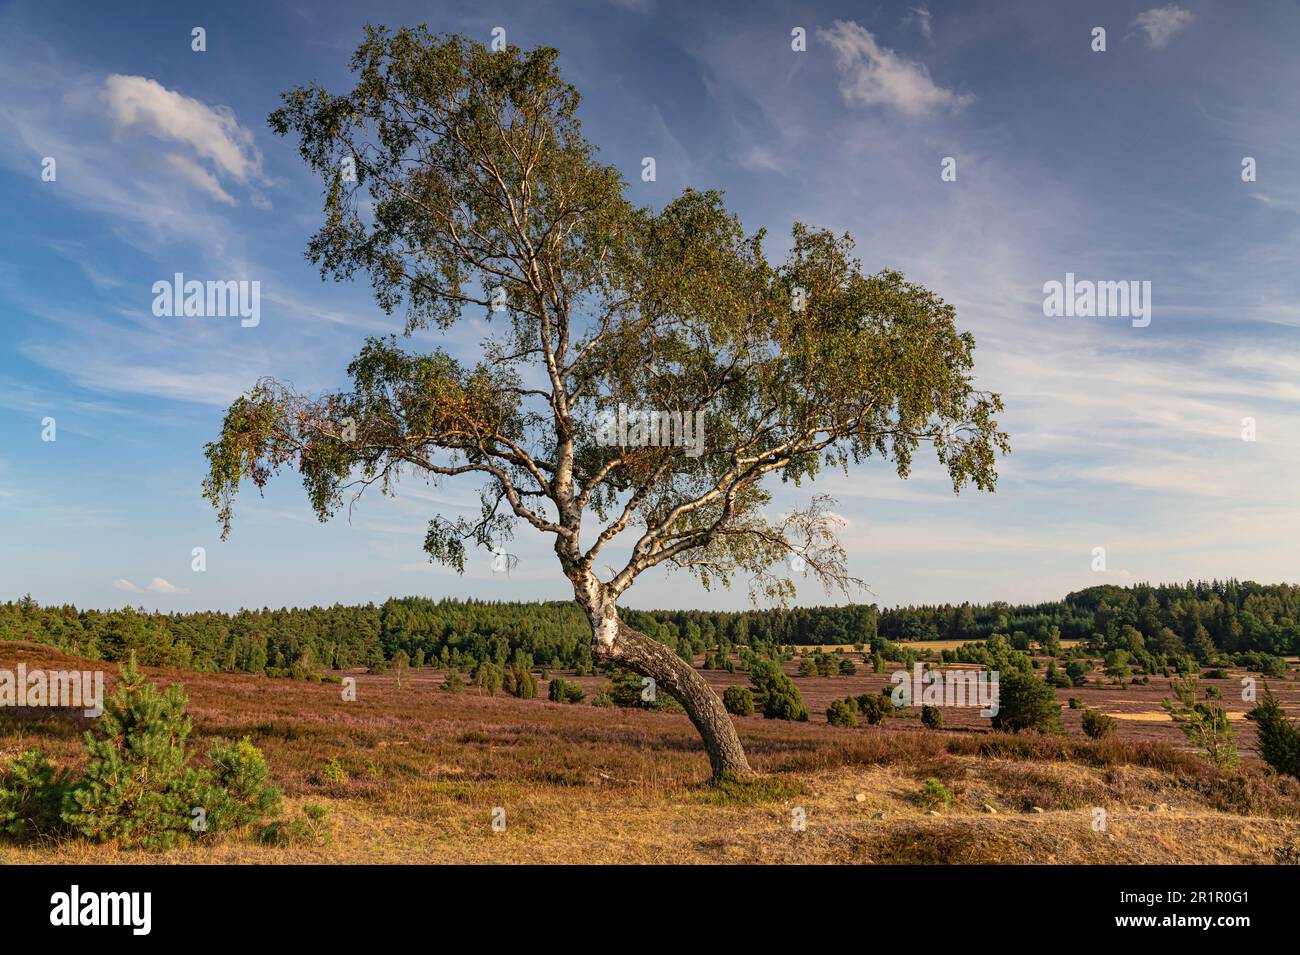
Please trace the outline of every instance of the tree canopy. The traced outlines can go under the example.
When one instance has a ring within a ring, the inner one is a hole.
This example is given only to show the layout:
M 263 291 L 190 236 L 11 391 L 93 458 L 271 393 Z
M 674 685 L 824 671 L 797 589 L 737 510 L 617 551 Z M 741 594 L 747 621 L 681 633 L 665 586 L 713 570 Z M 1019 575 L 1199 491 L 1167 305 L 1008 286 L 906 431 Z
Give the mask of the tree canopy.
M 314 85 L 293 90 L 269 120 L 278 133 L 297 136 L 301 155 L 324 180 L 324 221 L 307 252 L 326 278 L 368 276 L 383 309 L 405 311 L 407 330 L 454 324 L 471 306 L 491 323 L 480 362 L 469 368 L 442 351 L 414 355 L 392 338 L 369 339 L 348 368 L 351 388 L 311 397 L 266 379 L 231 406 L 220 439 L 208 447 L 212 471 L 204 487 L 228 531 L 234 495 L 243 478 L 261 485 L 282 466 L 295 464 L 322 520 L 339 510 L 348 492 L 389 485 L 404 471 L 442 478 L 472 473 L 482 479 L 482 512 L 473 518 L 433 516 L 425 544 L 431 558 L 462 568 L 467 543 L 497 548 L 521 521 L 553 536 L 566 575 L 591 574 L 606 543 L 631 532 L 631 558 L 604 582 L 614 599 L 648 568 L 664 563 L 691 571 L 710 584 L 744 574 L 772 598 L 793 595 L 791 575 L 769 571 L 795 554 L 825 583 L 850 583 L 828 500 L 817 496 L 799 513 L 771 517 L 765 475 L 796 482 L 879 455 L 906 477 L 921 442 L 931 444 L 955 486 L 994 487 L 994 456 L 1008 446 L 994 419 L 1002 402 L 973 385 L 973 338 L 957 331 L 953 307 L 894 271 L 864 274 L 845 237 L 796 223 L 786 260 L 772 264 L 764 253 L 764 230 L 747 234 L 717 192 L 688 190 L 659 211 L 633 206 L 619 171 L 598 161 L 576 118 L 579 93 L 559 78 L 555 49 L 493 51 L 462 37 L 372 27 L 353 58 L 356 89 L 335 96 Z M 619 406 L 703 414 L 708 439 L 697 457 L 671 446 L 602 446 L 599 415 Z M 586 521 L 596 521 L 590 543 L 578 539 Z
M 369 339 L 348 367 L 349 388 L 308 396 L 279 381 L 264 379 L 229 408 L 219 438 L 206 447 L 211 470 L 203 488 L 229 532 L 235 494 L 246 478 L 260 487 L 285 466 L 295 466 L 322 521 L 374 484 L 387 491 L 406 472 L 437 480 L 471 475 L 479 480 L 481 507 L 475 516 L 432 515 L 424 542 L 429 558 L 463 570 L 467 545 L 500 550 L 522 523 L 552 538 L 557 560 L 592 628 L 594 653 L 654 679 L 685 708 L 705 738 L 716 776 L 750 773 L 727 712 L 704 680 L 679 658 L 620 619 L 616 603 L 640 575 L 656 567 L 688 571 L 708 586 L 743 578 L 753 594 L 786 602 L 796 593 L 792 564 L 830 588 L 854 585 L 829 499 L 818 495 L 787 513 L 773 514 L 769 476 L 799 485 L 827 467 L 847 468 L 879 456 L 906 478 L 921 443 L 930 445 L 954 487 L 994 488 L 996 455 L 1010 448 L 996 421 L 1002 400 L 973 383 L 973 337 L 958 331 L 952 306 L 894 270 L 867 274 L 852 254 L 852 238 L 796 222 L 784 261 L 769 260 L 762 230 L 747 232 L 716 191 L 688 189 L 659 210 L 635 205 L 619 170 L 598 160 L 577 119 L 580 94 L 560 77 L 554 48 L 491 50 L 472 40 L 415 29 L 369 27 L 351 62 L 357 85 L 336 95 L 313 83 L 287 93 L 268 121 L 278 134 L 296 137 L 301 156 L 324 183 L 323 223 L 307 248 L 325 280 L 367 276 L 381 309 L 404 312 L 406 332 L 449 329 L 480 309 L 489 329 L 476 360 L 465 364 L 444 350 L 412 353 L 393 336 Z M 611 441 L 608 419 L 631 408 L 641 424 Z

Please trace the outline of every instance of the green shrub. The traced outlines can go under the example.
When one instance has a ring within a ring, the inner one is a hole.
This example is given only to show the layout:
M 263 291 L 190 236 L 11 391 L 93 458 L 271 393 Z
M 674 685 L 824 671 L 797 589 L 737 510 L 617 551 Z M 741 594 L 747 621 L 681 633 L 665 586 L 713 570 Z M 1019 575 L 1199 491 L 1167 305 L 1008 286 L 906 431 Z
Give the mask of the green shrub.
M 347 784 L 349 775 L 337 757 L 332 757 L 326 761 L 320 773 L 321 780 L 326 784 L 337 785 Z
M 827 721 L 830 725 L 846 727 L 855 727 L 857 723 L 857 706 L 852 698 L 834 700 L 829 704 L 827 712 Z
M 461 693 L 465 687 L 466 683 L 462 675 L 458 670 L 452 669 L 449 672 L 442 685 L 442 689 L 452 693 Z
M 243 827 L 279 813 L 283 795 L 270 781 L 270 774 L 262 752 L 246 737 L 235 743 L 216 742 L 208 751 L 213 785 L 206 806 L 206 831 L 212 833 Z
M 741 686 L 728 686 L 723 693 L 723 700 L 724 706 L 729 713 L 739 716 L 749 716 L 754 714 L 755 708 L 753 695 L 749 688 Z
M 953 802 L 954 796 L 951 790 L 936 778 L 928 778 L 916 798 L 918 803 L 924 808 L 937 811 L 948 806 Z
M 1045 673 L 1045 680 L 1054 687 L 1066 689 L 1074 687 L 1074 682 L 1068 671 L 1060 669 L 1056 666 L 1055 659 L 1049 662 L 1048 667 Z
M 1083 703 L 1077 698 L 1071 696 L 1068 700 L 1068 705 L 1070 709 L 1078 709 L 1085 708 Z
M 585 697 L 585 693 L 580 685 L 557 676 L 551 680 L 548 690 L 548 697 L 551 701 L 572 704 L 582 702 Z
M 10 760 L 0 771 L 0 832 L 16 839 L 26 839 L 59 833 L 66 828 L 60 812 L 71 781 L 67 774 L 51 765 L 45 753 L 37 749 L 31 749 Z
M 1237 764 L 1238 758 L 1232 727 L 1224 707 L 1197 701 L 1197 677 L 1189 673 L 1181 677 L 1172 679 L 1170 684 L 1177 702 L 1164 698 L 1161 704 L 1192 744 L 1204 750 L 1207 758 L 1216 765 L 1223 768 L 1231 768 Z
M 520 665 L 516 665 L 505 669 L 502 678 L 502 689 L 509 695 L 523 699 L 531 699 L 537 696 L 538 688 L 536 679 L 530 670 Z
M 607 691 L 602 691 L 595 696 L 592 700 L 591 705 L 596 707 L 609 708 L 615 705 L 612 695 Z
M 89 759 L 82 778 L 68 790 L 62 818 L 77 832 L 96 841 L 117 839 L 123 846 L 165 850 L 191 833 L 191 809 L 210 801 L 210 775 L 190 766 L 186 742 L 192 725 L 185 713 L 187 696 L 178 684 L 161 693 L 136 667 L 134 657 L 122 667 L 120 679 L 93 731 L 86 731 L 83 744 Z
M 856 675 L 857 668 L 854 662 L 846 656 L 839 661 L 838 668 L 840 675 L 851 676 Z
M 1257 651 L 1248 651 L 1236 655 L 1236 664 L 1252 671 L 1258 672 L 1265 676 L 1279 677 L 1286 674 L 1288 666 L 1284 658 L 1263 652 Z
M 808 712 L 802 701 L 800 693 L 793 681 L 777 666 L 767 661 L 757 660 L 751 670 L 751 681 L 754 687 L 755 702 L 765 718 L 791 720 L 805 722 L 809 719 Z
M 1300 778 L 1300 727 L 1286 717 L 1285 712 L 1269 690 L 1265 696 L 1247 715 L 1257 726 L 1258 742 L 1261 758 L 1278 773 Z
M 1097 710 L 1086 708 L 1082 714 L 1082 729 L 1090 739 L 1101 739 L 1114 735 L 1117 723 L 1114 718 Z
M 990 719 L 994 730 L 1009 732 L 1019 732 L 1027 729 L 1047 733 L 1063 733 L 1060 714 L 1060 705 L 1056 702 L 1053 688 L 1033 674 L 1017 670 L 1011 670 L 999 673 L 998 702 L 998 712 Z
M 894 715 L 895 708 L 889 695 L 883 694 L 864 694 L 856 698 L 858 712 L 869 725 L 877 725 L 885 719 Z
M 192 725 L 185 712 L 187 697 L 177 684 L 162 692 L 143 677 L 133 657 L 121 668 L 119 681 L 94 729 L 83 734 L 87 762 L 83 775 L 75 781 L 54 769 L 40 751 L 27 751 L 0 771 L 0 831 L 18 838 L 66 831 L 97 841 L 115 840 L 124 848 L 167 849 L 187 838 L 246 826 L 280 810 L 281 792 L 270 783 L 263 753 L 246 738 L 237 743 L 217 742 L 208 750 L 209 768 L 191 766 L 187 740 Z
M 667 712 L 684 712 L 680 704 L 669 693 L 659 692 L 656 685 L 652 698 L 647 699 L 649 686 L 641 675 L 624 668 L 617 668 L 613 674 L 613 684 L 609 692 L 614 705 L 619 707 L 649 709 Z
M 943 722 L 942 712 L 939 707 L 928 705 L 923 705 L 921 712 L 921 720 L 924 726 L 931 729 L 938 729 L 942 728 Z
M 503 673 L 502 668 L 493 663 L 484 661 L 479 663 L 474 669 L 472 676 L 474 684 L 482 694 L 485 690 L 489 696 L 494 696 L 496 692 L 502 688 L 503 680 Z

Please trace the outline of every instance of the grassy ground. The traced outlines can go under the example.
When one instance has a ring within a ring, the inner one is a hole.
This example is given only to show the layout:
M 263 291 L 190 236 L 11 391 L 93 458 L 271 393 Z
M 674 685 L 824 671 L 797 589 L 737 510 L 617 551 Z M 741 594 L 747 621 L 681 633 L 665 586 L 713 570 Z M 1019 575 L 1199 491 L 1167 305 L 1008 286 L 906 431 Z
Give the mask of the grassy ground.
M 394 676 L 358 676 L 358 700 L 344 703 L 338 685 L 151 670 L 159 683 L 182 682 L 191 696 L 195 749 L 204 750 L 212 738 L 248 736 L 262 748 L 293 809 L 309 802 L 328 807 L 331 834 L 313 842 L 271 849 L 237 837 L 160 856 L 74 842 L 0 847 L 0 862 L 348 862 L 632 862 L 974 863 L 1073 862 L 1269 863 L 1300 858 L 1300 783 L 1272 775 L 1247 749 L 1241 770 L 1220 771 L 1177 744 L 1177 729 L 1161 727 L 1170 738 L 1150 738 L 1151 726 L 1141 721 L 1122 722 L 1117 739 L 1093 743 L 1074 730 L 1065 738 L 1003 736 L 969 728 L 932 733 L 912 719 L 856 729 L 742 718 L 737 725 L 761 781 L 719 789 L 707 784 L 707 762 L 684 716 L 441 691 L 441 675 L 422 670 L 397 686 Z M 29 710 L 0 713 L 0 757 L 40 745 L 66 766 L 78 766 L 84 717 Z M 44 646 L 0 644 L 0 667 L 72 668 L 77 663 Z M 867 676 L 799 681 L 809 698 L 844 696 L 885 677 Z M 934 778 L 952 793 L 952 802 L 922 803 L 922 787 Z M 492 830 L 496 808 L 504 809 L 505 831 Z M 1106 812 L 1102 831 L 1094 828 L 1097 807 Z M 741 675 L 710 674 L 720 685 Z M 345 778 L 326 769 L 336 759 Z

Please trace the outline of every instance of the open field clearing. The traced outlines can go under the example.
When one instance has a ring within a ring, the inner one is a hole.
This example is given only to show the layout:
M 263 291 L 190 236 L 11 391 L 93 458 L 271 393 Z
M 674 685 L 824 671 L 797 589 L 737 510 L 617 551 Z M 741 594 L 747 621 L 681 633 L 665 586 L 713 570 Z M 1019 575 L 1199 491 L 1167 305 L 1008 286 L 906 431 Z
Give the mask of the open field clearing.
M 682 715 L 442 691 L 441 674 L 425 669 L 404 678 L 357 674 L 357 700 L 344 703 L 337 684 L 150 669 L 158 683 L 183 682 L 190 696 L 194 749 L 202 752 L 213 738 L 247 736 L 262 750 L 292 809 L 311 802 L 327 807 L 330 833 L 316 844 L 270 848 L 236 837 L 155 855 L 77 841 L 0 848 L 0 862 L 302 862 L 682 863 L 697 862 L 1070 862 L 1269 863 L 1292 857 L 1300 843 L 1300 783 L 1272 775 L 1254 755 L 1251 723 L 1236 723 L 1243 769 L 1218 770 L 1187 749 L 1174 725 L 1124 719 L 1114 740 L 1091 743 L 1078 730 L 1079 711 L 1063 708 L 1067 737 L 1005 736 L 979 728 L 972 710 L 947 708 L 944 732 L 925 730 L 917 719 L 891 718 L 881 727 L 845 729 L 825 725 L 824 707 L 833 698 L 880 689 L 888 674 L 797 679 L 814 718 L 806 725 L 751 717 L 736 720 L 746 749 L 764 779 L 744 787 L 707 786 L 708 766 L 690 722 Z M 26 709 L 0 713 L 0 757 L 39 745 L 68 767 L 80 760 L 79 734 L 91 722 L 79 714 Z M 1159 687 L 1074 689 L 1098 709 L 1139 715 L 1158 709 Z M 46 646 L 0 644 L 0 665 L 69 669 L 81 663 Z M 918 800 L 927 780 L 938 780 L 951 794 L 951 801 L 933 807 Z M 1297 701 L 1294 682 L 1269 681 L 1294 713 Z M 744 674 L 707 671 L 714 686 L 745 682 Z M 495 807 L 505 809 L 505 832 L 491 828 Z M 1095 807 L 1106 810 L 1104 830 L 1093 830 Z M 804 810 L 805 831 L 792 829 L 795 808 Z M 606 681 L 583 677 L 589 696 Z

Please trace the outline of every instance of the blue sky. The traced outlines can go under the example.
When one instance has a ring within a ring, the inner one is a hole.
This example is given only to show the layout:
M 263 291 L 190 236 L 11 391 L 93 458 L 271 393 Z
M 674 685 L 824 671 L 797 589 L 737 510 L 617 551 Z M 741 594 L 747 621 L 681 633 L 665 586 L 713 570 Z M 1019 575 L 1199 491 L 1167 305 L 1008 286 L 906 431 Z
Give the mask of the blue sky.
M 301 254 L 320 217 L 320 196 L 290 142 L 272 136 L 264 120 L 283 90 L 313 79 L 340 91 L 364 23 L 419 24 L 489 40 L 498 25 L 512 44 L 557 46 L 565 76 L 585 95 L 580 117 L 603 159 L 624 169 L 633 199 L 657 207 L 686 186 L 722 189 L 748 228 L 767 227 L 778 254 L 795 219 L 854 234 L 865 268 L 897 267 L 957 305 L 959 324 L 976 335 L 979 383 L 1003 394 L 1013 446 L 995 495 L 953 494 L 942 471 L 926 462 L 904 483 L 879 461 L 816 484 L 836 498 L 852 569 L 879 603 L 1048 599 L 1091 584 L 1234 576 L 1265 581 L 1294 580 L 1300 544 L 1296 475 L 1300 474 L 1300 161 L 1300 9 L 1289 3 L 744 3 L 297 3 L 210 4 L 0 2 L 0 571 L 0 598 L 183 609 L 366 601 L 407 594 L 518 599 L 570 597 L 545 540 L 521 531 L 511 575 L 492 574 L 488 553 L 472 558 L 465 577 L 428 563 L 419 548 L 429 516 L 475 508 L 474 486 L 402 484 L 395 499 L 366 498 L 353 514 L 319 525 L 292 476 L 243 499 L 228 543 L 199 494 L 203 444 L 216 434 L 224 406 L 263 374 L 312 390 L 335 387 L 364 336 L 398 329 L 359 285 L 325 284 Z M 173 275 L 261 281 L 261 322 L 153 316 L 151 285 Z M 1045 317 L 1042 286 L 1070 272 L 1082 279 L 1151 281 L 1152 323 L 1140 329 L 1124 318 Z M 707 594 L 684 576 L 643 578 L 624 601 L 635 606 L 745 607 L 745 590 Z M 471 320 L 443 344 L 470 357 L 481 330 Z M 656 157 L 657 182 L 640 181 L 641 157 Z M 207 52 L 191 51 L 192 27 L 206 28 Z M 207 548 L 207 571 L 191 571 L 191 551 Z M 956 159 L 957 181 L 941 181 L 942 158 Z M 1255 158 L 1257 181 L 1242 181 L 1242 158 Z M 807 51 L 790 49 L 794 27 L 807 31 Z M 1107 29 L 1107 51 L 1091 50 L 1096 26 Z M 56 419 L 57 441 L 42 441 L 43 418 Z M 56 159 L 57 179 L 42 181 L 43 158 Z M 1106 548 L 1106 570 L 1093 570 L 1093 548 Z M 1254 419 L 1255 441 L 1242 440 L 1243 418 Z M 809 587 L 800 602 L 827 601 Z

